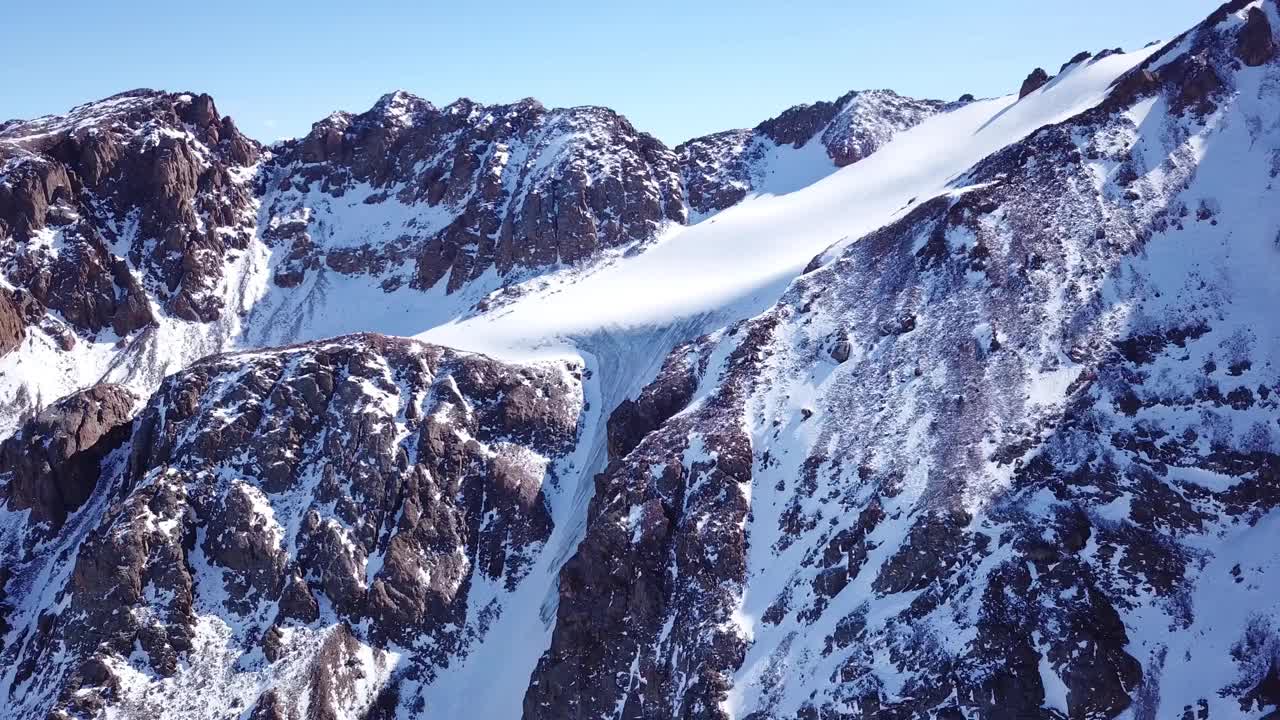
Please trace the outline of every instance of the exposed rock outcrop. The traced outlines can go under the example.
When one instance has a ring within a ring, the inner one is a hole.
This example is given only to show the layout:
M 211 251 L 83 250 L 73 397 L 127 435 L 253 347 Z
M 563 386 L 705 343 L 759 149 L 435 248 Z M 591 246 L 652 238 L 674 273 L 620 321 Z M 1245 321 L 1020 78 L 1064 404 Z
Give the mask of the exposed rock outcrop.
M 1024 80 L 1019 91 L 1019 99 L 1023 98 L 1047 84 L 1051 78 L 1043 68 L 1036 67 Z
M 649 432 L 655 430 L 688 405 L 704 372 L 707 359 L 698 345 L 688 345 L 667 358 L 657 378 L 644 389 L 635 400 L 625 399 L 611 413 L 607 422 L 609 458 L 620 459 L 629 454 Z
M 0 250 L 9 283 L 25 289 L 38 305 L 37 312 L 66 320 L 73 332 L 91 337 L 108 328 L 123 336 L 154 321 L 148 292 L 174 316 L 197 323 L 218 319 L 225 308 L 220 288 L 229 259 L 246 248 L 253 234 L 252 187 L 241 170 L 256 160 L 259 147 L 239 133 L 229 118 L 219 119 L 211 97 L 138 90 L 74 108 L 68 115 L 7 123 L 0 130 L 0 156 L 4 181 L 0 183 L 0 237 L 12 237 Z
M 60 528 L 69 514 L 79 508 L 95 490 L 99 473 L 99 464 L 108 453 L 122 445 L 129 434 L 134 407 L 139 400 L 125 388 L 113 385 L 98 385 L 58 401 L 42 411 L 25 425 L 22 431 L 0 444 L 0 477 L 5 478 L 3 499 L 10 510 L 31 510 L 28 523 L 48 525 L 46 534 L 52 534 Z
M 1265 11 L 1257 7 L 1250 7 L 1246 21 L 1238 36 L 1236 50 L 1247 66 L 1256 67 L 1267 63 L 1274 57 L 1276 49 L 1275 41 L 1270 22 Z
M 524 718 L 593 717 L 616 710 L 626 717 L 720 717 L 732 672 L 745 658 L 746 643 L 733 622 L 733 601 L 724 591 L 740 581 L 746 571 L 746 526 L 753 475 L 751 439 L 736 420 L 758 377 L 761 357 L 757 352 L 770 334 L 769 323 L 753 327 L 727 361 L 721 393 L 691 412 L 673 414 L 626 455 L 613 460 L 597 479 L 586 538 L 560 572 L 560 597 L 551 647 L 540 660 L 524 700 Z M 640 397 L 668 397 L 673 368 L 687 367 L 692 346 L 678 349 L 658 378 Z
M 17 348 L 22 342 L 26 334 L 25 324 L 17 306 L 12 299 L 8 291 L 0 290 L 0 357 Z
M 1089 60 L 1094 56 L 1090 51 L 1081 51 L 1064 63 L 1060 69 L 1059 74 L 1065 71 L 1072 66 Z

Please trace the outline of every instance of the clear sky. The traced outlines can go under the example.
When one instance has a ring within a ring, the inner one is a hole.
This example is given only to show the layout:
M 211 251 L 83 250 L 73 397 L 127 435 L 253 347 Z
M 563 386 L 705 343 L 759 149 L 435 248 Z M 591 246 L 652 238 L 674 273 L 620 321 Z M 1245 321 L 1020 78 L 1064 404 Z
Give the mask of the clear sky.
M 336 109 L 364 111 L 384 92 L 403 88 L 443 106 L 461 95 L 485 102 L 507 102 L 533 95 L 549 106 L 607 104 L 668 143 L 722 129 L 751 126 L 793 104 L 837 97 L 850 89 L 889 87 L 906 95 L 952 99 L 964 93 L 991 96 L 1012 92 L 1037 64 L 1053 72 L 1075 52 L 1120 46 L 1130 50 L 1177 34 L 1201 20 L 1220 3 L 1207 0 L 976 0 L 762 2 L 758 0 L 648 0 L 644 2 L 461 0 L 442 2 L 215 0 L 209 2 L 138 0 L 15 2 L 0 14 L 0 120 L 61 112 L 78 103 L 137 87 L 209 92 L 250 136 L 267 141 L 304 134 L 312 123 Z

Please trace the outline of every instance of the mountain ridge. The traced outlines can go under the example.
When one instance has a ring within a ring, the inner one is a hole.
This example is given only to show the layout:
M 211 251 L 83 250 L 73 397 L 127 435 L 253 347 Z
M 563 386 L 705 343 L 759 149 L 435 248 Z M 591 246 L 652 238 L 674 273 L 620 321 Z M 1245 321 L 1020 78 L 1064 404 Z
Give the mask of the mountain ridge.
M 404 91 L 387 92 L 365 113 L 336 112 L 317 122 L 307 136 L 264 146 L 244 136 L 206 94 L 137 89 L 76 106 L 67 115 L 8 121 L 1 126 L 0 229 L 25 242 L 7 252 L 6 287 L 0 289 L 0 350 L 11 353 L 27 340 L 25 353 L 60 370 L 0 389 L 8 428 L 20 413 L 100 379 L 125 383 L 145 396 L 166 371 L 235 344 L 270 345 L 358 330 L 309 328 L 334 286 L 358 287 L 385 303 L 425 307 L 438 321 L 471 315 L 545 285 L 547 275 L 579 273 L 627 254 L 639 253 L 670 229 L 690 222 L 681 158 L 609 108 L 589 106 L 548 110 L 532 98 L 505 105 L 482 105 L 462 98 L 442 108 Z M 818 155 L 813 177 L 835 170 L 833 161 Z

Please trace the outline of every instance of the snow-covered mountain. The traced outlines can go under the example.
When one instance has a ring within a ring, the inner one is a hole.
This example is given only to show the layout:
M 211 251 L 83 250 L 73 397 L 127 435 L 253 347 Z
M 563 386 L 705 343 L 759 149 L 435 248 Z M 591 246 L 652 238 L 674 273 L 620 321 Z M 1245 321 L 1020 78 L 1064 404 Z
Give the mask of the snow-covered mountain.
M 18 414 L 98 381 L 109 368 L 123 364 L 140 388 L 150 391 L 165 373 L 178 369 L 167 362 L 171 357 L 190 360 L 222 348 L 222 338 L 235 333 L 252 297 L 244 283 L 258 257 L 253 178 L 260 147 L 240 134 L 230 118 L 220 118 L 209 96 L 139 91 L 80 106 L 65 116 L 0 124 L 0 315 L 5 317 L 6 339 L 0 343 L 2 428 L 7 434 Z
M 414 96 L 399 92 L 384 96 L 369 112 L 356 116 L 338 112 L 315 125 L 308 137 L 278 146 L 264 175 L 266 224 L 269 240 L 291 243 L 288 261 L 276 269 L 276 284 L 295 285 L 307 279 L 307 271 L 324 264 L 343 274 L 369 273 L 385 287 L 414 286 L 425 291 L 442 282 L 450 294 L 490 273 L 507 277 L 515 271 L 581 264 L 603 249 L 618 248 L 652 239 L 664 223 L 685 221 L 676 156 L 653 137 L 636 131 L 624 118 L 605 108 L 586 107 L 548 111 L 533 99 L 506 106 L 484 106 L 463 99 L 441 110 Z
M 264 149 L 241 137 L 204 96 L 139 93 L 85 106 L 67 117 L 0 126 L 6 305 L 0 303 L 3 390 L 49 388 L 12 405 L 14 432 L 0 448 L 0 696 L 15 717 L 310 718 L 1265 718 L 1280 712 L 1280 210 L 1274 185 L 1280 154 L 1280 5 L 1233 0 L 1183 36 L 1136 51 L 1081 54 L 1002 98 L 941 104 L 874 92 L 792 110 L 758 128 L 666 149 L 607 110 L 431 104 L 397 92 L 363 115 L 327 117 L 306 138 Z M 166 221 L 181 229 L 186 244 L 163 246 Z M 39 393 L 43 412 L 19 418 Z
M 145 397 L 165 376 L 212 352 L 301 341 L 370 330 L 407 335 L 508 302 L 555 276 L 572 277 L 646 246 L 690 219 L 689 161 L 607 108 L 546 109 L 531 98 L 510 105 L 486 106 L 462 99 L 442 109 L 403 91 L 387 94 L 364 114 L 336 113 L 318 122 L 306 137 L 264 148 L 243 136 L 207 95 L 139 90 L 81 106 L 66 115 L 0 125 L 0 263 L 0 369 L 9 368 L 0 382 L 0 431 L 11 432 L 19 415 L 101 380 L 123 384 Z M 906 124 L 904 107 L 934 107 L 886 93 L 855 93 L 822 142 L 851 158 Z M 834 114 L 835 106 L 824 103 L 788 111 L 787 128 Z M 856 102 L 860 96 L 893 98 L 893 102 Z M 835 169 L 828 159 L 810 176 Z M 365 307 L 360 316 L 345 312 L 353 303 Z M 18 363 L 45 371 L 16 372 Z

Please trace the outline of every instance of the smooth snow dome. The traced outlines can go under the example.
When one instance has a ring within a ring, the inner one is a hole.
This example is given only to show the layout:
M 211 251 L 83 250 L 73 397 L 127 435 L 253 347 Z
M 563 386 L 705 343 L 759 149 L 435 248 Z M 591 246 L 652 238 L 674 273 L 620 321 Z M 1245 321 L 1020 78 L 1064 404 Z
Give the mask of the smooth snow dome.
M 559 339 L 590 334 L 596 330 L 638 328 L 708 314 L 721 321 L 751 316 L 764 310 L 817 254 L 857 238 L 896 219 L 916 205 L 943 193 L 964 191 L 955 184 L 962 174 L 983 158 L 1046 125 L 1063 121 L 1099 103 L 1119 76 L 1161 48 L 1157 44 L 1136 52 L 1113 55 L 1072 66 L 1044 87 L 1019 101 L 1015 95 L 976 102 L 934 117 L 903 133 L 873 154 L 795 193 L 753 196 L 701 223 L 672 229 L 642 254 L 610 264 L 568 286 L 552 283 L 550 289 L 527 296 L 507 309 L 424 331 L 417 337 L 441 344 L 504 355 L 554 347 Z

